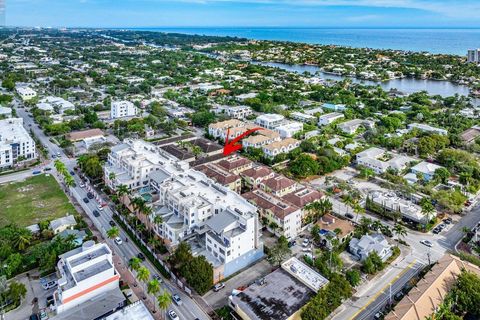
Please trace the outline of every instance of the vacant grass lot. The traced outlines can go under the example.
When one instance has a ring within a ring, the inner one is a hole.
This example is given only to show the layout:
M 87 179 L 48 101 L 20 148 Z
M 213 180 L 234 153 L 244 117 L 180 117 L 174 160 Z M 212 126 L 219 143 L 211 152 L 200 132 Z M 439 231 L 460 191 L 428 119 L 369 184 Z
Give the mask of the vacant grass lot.
M 0 226 L 7 225 L 13 223 L 24 227 L 45 220 L 49 220 L 65 216 L 68 211 L 71 215 L 75 213 L 75 209 L 52 176 L 39 175 L 39 176 L 32 177 L 20 182 L 7 183 L 0 186 Z

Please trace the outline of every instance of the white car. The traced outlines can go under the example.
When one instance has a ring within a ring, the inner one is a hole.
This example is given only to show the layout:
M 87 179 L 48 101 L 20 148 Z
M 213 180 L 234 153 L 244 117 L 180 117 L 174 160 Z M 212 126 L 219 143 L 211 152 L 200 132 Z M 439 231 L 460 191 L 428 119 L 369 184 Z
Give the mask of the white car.
M 177 314 L 176 314 L 174 310 L 169 310 L 168 313 L 170 319 L 173 320 L 178 320 L 180 319 Z
M 57 281 L 53 280 L 48 282 L 47 282 L 42 285 L 42 286 L 44 290 L 48 290 L 57 286 Z
M 116 237 L 114 240 L 117 245 L 121 245 L 123 242 L 121 238 L 120 237 Z
M 433 243 L 428 240 L 421 240 L 420 243 L 428 247 L 432 247 L 433 245 Z
M 307 247 L 308 246 L 310 242 L 309 243 L 309 239 L 304 239 L 302 243 L 303 247 Z
M 84 186 L 86 185 L 82 182 L 78 185 L 82 188 L 86 187 Z
M 103 211 L 103 207 L 99 204 L 98 203 L 97 207 L 99 211 Z

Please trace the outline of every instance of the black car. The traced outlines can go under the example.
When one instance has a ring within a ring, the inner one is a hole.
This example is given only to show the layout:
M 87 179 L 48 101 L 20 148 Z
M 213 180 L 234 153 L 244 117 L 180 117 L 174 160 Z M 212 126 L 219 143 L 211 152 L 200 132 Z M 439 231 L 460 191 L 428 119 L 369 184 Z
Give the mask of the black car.
M 100 215 L 100 214 L 97 210 L 93 210 L 93 214 L 95 217 L 99 217 Z
M 350 213 L 346 213 L 345 216 L 350 219 L 354 219 L 354 216 Z
M 137 255 L 137 259 L 138 258 L 143 261 L 147 260 L 146 259 L 145 255 L 143 253 L 139 252 Z
M 449 217 L 449 218 L 444 219 L 443 222 L 448 225 L 449 224 L 451 224 L 453 220 L 451 220 L 453 219 Z
M 39 320 L 39 318 L 37 314 L 32 314 L 29 319 L 30 320 Z
M 46 299 L 46 303 L 47 307 L 52 306 L 50 305 L 54 305 L 54 298 L 52 294 L 50 297 L 49 295 Z
M 89 199 L 87 198 L 85 198 L 83 199 L 84 203 L 89 203 Z
M 71 175 L 75 175 L 74 171 L 70 171 L 70 173 Z
M 109 225 L 113 227 L 114 225 L 115 227 L 115 222 L 112 220 L 110 220 L 109 223 Z
M 89 192 L 88 191 L 87 196 L 89 199 L 94 199 L 94 197 L 93 193 Z
M 432 231 L 432 233 L 437 234 L 438 234 L 442 231 L 438 228 L 434 228 Z

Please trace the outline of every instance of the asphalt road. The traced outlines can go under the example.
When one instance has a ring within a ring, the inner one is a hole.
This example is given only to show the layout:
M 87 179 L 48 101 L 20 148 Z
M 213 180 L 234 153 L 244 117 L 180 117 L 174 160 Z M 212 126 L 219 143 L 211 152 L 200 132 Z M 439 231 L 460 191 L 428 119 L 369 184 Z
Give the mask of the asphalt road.
M 117 245 L 111 240 L 105 237 L 106 230 L 110 229 L 110 222 L 113 212 L 106 206 L 98 218 L 93 215 L 93 210 L 97 209 L 98 203 L 94 200 L 90 200 L 89 203 L 84 203 L 83 199 L 87 196 L 87 190 L 80 187 L 81 179 L 75 174 L 76 187 L 70 189 L 71 194 L 82 207 L 87 214 L 104 236 L 105 240 L 112 249 L 115 254 L 122 258 L 124 265 L 128 265 L 129 258 L 136 257 L 140 250 L 130 239 L 127 243 L 125 240 L 128 236 L 120 226 L 120 237 L 124 240 L 121 245 Z M 178 294 L 182 300 L 182 305 L 178 306 L 173 303 L 168 310 L 173 309 L 182 320 L 193 320 L 197 318 L 204 320 L 210 319 L 207 314 L 200 309 L 196 302 L 181 291 L 169 281 L 162 277 L 162 289 L 166 289 L 172 294 Z M 43 132 L 28 115 L 25 109 L 17 107 L 17 116 L 24 118 L 24 125 L 27 130 L 32 129 L 34 133 L 48 151 L 50 155 L 60 155 L 59 159 L 64 162 L 69 171 L 73 171 L 77 160 L 68 158 L 60 147 L 50 142 L 48 137 Z M 161 275 L 159 271 L 147 260 L 143 264 L 148 268 L 152 277 L 155 273 Z M 29 170 L 27 173 L 32 174 Z M 16 178 L 21 178 L 21 175 Z M 51 164 L 52 169 L 55 170 Z

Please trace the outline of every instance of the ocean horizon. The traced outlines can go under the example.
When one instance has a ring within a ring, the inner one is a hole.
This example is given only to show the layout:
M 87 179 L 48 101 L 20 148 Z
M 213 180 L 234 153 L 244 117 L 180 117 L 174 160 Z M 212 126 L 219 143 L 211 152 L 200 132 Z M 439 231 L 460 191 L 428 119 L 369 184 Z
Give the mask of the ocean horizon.
M 313 44 L 349 46 L 349 47 L 383 49 L 388 49 L 434 53 L 439 54 L 452 54 L 465 56 L 469 48 L 480 48 L 480 28 L 359 28 L 293 27 L 289 28 L 279 27 L 151 27 L 147 28 L 115 28 L 142 31 L 149 31 L 217 36 L 230 36 L 258 40 L 288 41 Z

